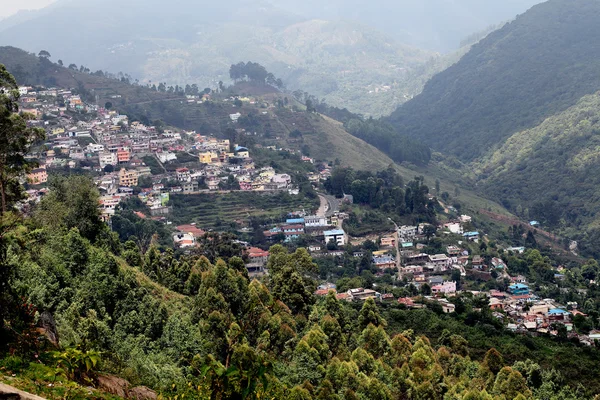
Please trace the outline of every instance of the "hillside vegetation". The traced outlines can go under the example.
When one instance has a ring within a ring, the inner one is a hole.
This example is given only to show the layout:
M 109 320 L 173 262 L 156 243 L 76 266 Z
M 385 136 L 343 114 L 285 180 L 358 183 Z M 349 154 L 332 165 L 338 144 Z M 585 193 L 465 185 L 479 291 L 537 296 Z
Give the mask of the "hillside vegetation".
M 540 220 L 544 225 L 557 229 L 569 226 L 583 229 L 592 228 L 595 233 L 600 227 L 600 208 L 598 188 L 600 181 L 600 172 L 598 168 L 600 157 L 600 93 L 584 97 L 574 106 L 561 113 L 549 118 L 537 127 L 514 134 L 497 150 L 476 164 L 475 175 L 484 185 L 484 190 L 494 197 L 503 199 L 503 203 L 522 217 Z M 600 254 L 591 243 L 596 241 L 593 233 L 591 238 L 582 231 L 566 229 L 570 237 L 582 240 L 588 254 Z
M 584 95 L 600 90 L 600 76 L 597 72 L 600 67 L 600 28 L 597 21 L 600 16 L 600 3 L 586 0 L 563 1 L 551 0 L 533 8 L 499 30 L 492 33 L 476 45 L 457 63 L 434 77 L 426 84 L 423 93 L 399 108 L 390 119 L 399 132 L 410 135 L 423 141 L 435 149 L 456 155 L 467 161 L 475 159 L 502 142 L 514 133 L 540 124 L 544 119 L 573 105 Z

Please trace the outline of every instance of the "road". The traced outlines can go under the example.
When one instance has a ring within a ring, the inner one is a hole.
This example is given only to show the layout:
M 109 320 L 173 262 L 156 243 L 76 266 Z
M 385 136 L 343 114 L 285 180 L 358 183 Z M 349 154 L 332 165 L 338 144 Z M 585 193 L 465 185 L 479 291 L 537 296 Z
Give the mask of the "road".
M 327 208 L 324 214 L 326 217 L 330 217 L 334 215 L 335 213 L 339 211 L 341 202 L 342 201 L 341 199 L 337 199 L 333 196 L 323 194 L 319 194 L 319 198 L 321 199 L 321 205 L 323 205 L 323 198 L 327 203 Z M 321 207 L 320 206 L 319 211 L 321 211 Z

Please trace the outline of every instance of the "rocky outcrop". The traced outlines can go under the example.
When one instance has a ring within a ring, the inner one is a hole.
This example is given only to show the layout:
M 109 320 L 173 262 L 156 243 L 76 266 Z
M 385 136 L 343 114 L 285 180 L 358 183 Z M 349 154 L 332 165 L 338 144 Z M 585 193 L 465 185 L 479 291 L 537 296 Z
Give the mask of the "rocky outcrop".
M 45 400 L 44 398 L 19 390 L 11 386 L 4 384 L 0 383 L 0 400 Z

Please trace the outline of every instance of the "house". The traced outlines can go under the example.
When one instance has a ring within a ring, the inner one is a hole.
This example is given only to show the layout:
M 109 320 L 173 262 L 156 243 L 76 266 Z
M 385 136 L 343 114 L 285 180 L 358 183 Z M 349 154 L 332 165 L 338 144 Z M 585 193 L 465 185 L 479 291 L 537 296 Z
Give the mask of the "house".
M 173 237 L 173 238 L 175 245 L 181 248 L 186 248 L 195 246 L 196 242 L 194 236 L 190 234 L 186 233 L 176 233 Z
M 401 226 L 398 231 L 400 237 L 407 238 L 412 238 L 416 236 L 417 234 L 418 228 L 415 226 Z
M 461 224 L 459 223 L 448 223 L 444 225 L 450 232 L 454 234 L 458 234 L 462 235 L 464 232 Z
M 323 216 L 318 216 L 314 215 L 316 216 L 308 216 L 304 217 L 304 221 L 305 227 L 309 228 L 310 227 L 320 227 L 327 226 L 327 221 L 325 217 Z
M 418 274 L 423 273 L 423 266 L 411 265 L 409 265 L 402 268 L 401 269 L 401 273 L 404 274 Z
M 378 297 L 378 293 L 375 291 L 371 289 L 357 288 L 354 289 L 349 289 L 346 294 L 350 295 L 350 296 L 352 300 L 362 300 L 362 301 L 366 300 L 370 298 L 374 299 Z
M 31 171 L 27 176 L 27 180 L 29 184 L 36 185 L 46 183 L 48 179 L 48 175 L 45 167 L 40 167 L 42 168 L 37 168 Z
M 137 171 L 133 170 L 127 170 L 123 168 L 122 168 L 119 173 L 119 186 L 126 187 L 130 187 L 137 186 L 138 184 L 138 176 Z
M 435 294 L 449 294 L 456 293 L 456 282 L 452 281 L 448 282 L 445 282 L 439 285 L 435 285 L 431 287 L 432 293 Z
M 522 254 L 525 250 L 525 247 L 511 247 L 506 249 L 506 252 L 510 252 Z
M 442 268 L 446 267 L 446 268 L 451 266 L 452 264 L 452 259 L 450 258 L 445 254 L 437 254 L 435 255 L 429 255 L 429 262 L 433 264 L 434 266 Z
M 323 232 L 326 244 L 333 241 L 334 242 L 339 246 L 343 246 L 347 243 L 345 231 L 337 229 L 339 230 L 333 230 L 325 231 Z
M 457 256 L 461 254 L 461 250 L 460 248 L 456 246 L 450 245 L 451 246 L 447 246 L 446 251 L 447 249 L 447 254 L 450 256 Z
M 101 168 L 103 169 L 108 165 L 116 165 L 118 162 L 117 154 L 113 153 L 106 152 L 102 152 L 100 153 L 99 154 L 99 163 Z
M 248 256 L 249 262 L 246 266 L 249 275 L 260 275 L 264 274 L 264 268 L 268 261 L 269 256 L 269 252 L 255 247 L 251 247 L 245 250 L 245 254 Z
M 492 297 L 489 302 L 489 308 L 492 310 L 502 310 L 504 309 L 504 305 L 502 301 L 497 298 L 493 297 Z
M 444 313 L 451 313 L 455 311 L 455 305 L 451 303 L 447 303 L 443 302 L 445 303 L 441 303 L 442 308 Z
M 503 260 L 499 258 L 495 257 L 491 259 L 491 262 L 492 266 L 497 269 L 506 269 L 506 266 Z
M 479 232 L 475 231 L 471 232 L 467 232 L 463 234 L 463 237 L 468 240 L 471 241 L 477 242 L 479 240 L 480 236 Z
M 567 311 L 562 309 L 556 308 L 548 311 L 547 316 L 549 321 L 563 321 L 567 320 L 570 313 Z
M 481 270 L 482 269 L 483 269 L 484 260 L 483 259 L 480 255 L 474 255 L 472 261 L 473 268 Z
M 510 285 L 508 289 L 508 292 L 513 295 L 518 296 L 525 295 L 529 295 L 529 288 L 527 285 L 520 283 L 515 283 L 517 284 Z
M 198 191 L 199 187 L 198 182 L 192 181 L 194 182 L 187 182 L 182 184 L 182 189 L 184 193 L 193 193 Z
M 384 247 L 395 247 L 396 245 L 396 238 L 393 236 L 385 236 L 381 238 L 381 246 Z
M 189 225 L 184 225 L 178 226 L 177 225 L 176 230 L 182 233 L 192 234 L 195 238 L 199 238 L 204 236 L 205 235 L 205 231 L 204 231 L 196 226 L 196 225 L 191 224 Z
M 395 268 L 396 266 L 396 262 L 394 258 L 390 256 L 382 256 L 380 257 L 373 257 L 373 259 L 372 260 L 376 267 L 380 269 Z
M 117 160 L 119 164 L 124 164 L 129 162 L 131 158 L 131 154 L 128 150 L 124 149 L 121 149 L 117 151 Z
M 382 302 L 391 302 L 395 300 L 394 295 L 390 293 L 386 293 L 388 294 L 381 294 L 380 298 L 378 299 Z
M 190 182 L 191 180 L 190 172 L 188 168 L 180 168 L 176 169 L 176 177 L 179 182 Z

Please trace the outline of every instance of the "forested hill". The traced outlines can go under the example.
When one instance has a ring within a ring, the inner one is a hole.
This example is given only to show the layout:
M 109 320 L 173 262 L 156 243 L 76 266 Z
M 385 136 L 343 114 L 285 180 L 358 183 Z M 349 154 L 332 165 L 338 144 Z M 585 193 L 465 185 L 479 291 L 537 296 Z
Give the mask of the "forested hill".
M 584 95 L 593 93 L 600 89 L 600 2 L 587 0 L 551 0 L 533 8 L 499 30 L 494 32 L 472 48 L 458 63 L 437 75 L 427 83 L 422 94 L 400 107 L 389 119 L 399 132 L 423 141 L 435 149 L 454 154 L 466 161 L 473 160 L 488 151 L 490 147 L 500 144 L 513 133 L 538 125 L 546 118 L 572 106 Z

